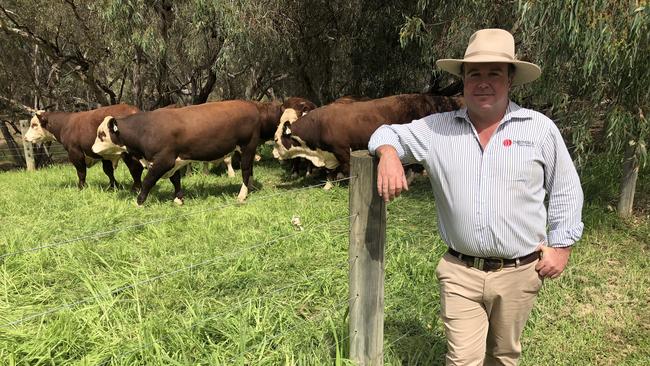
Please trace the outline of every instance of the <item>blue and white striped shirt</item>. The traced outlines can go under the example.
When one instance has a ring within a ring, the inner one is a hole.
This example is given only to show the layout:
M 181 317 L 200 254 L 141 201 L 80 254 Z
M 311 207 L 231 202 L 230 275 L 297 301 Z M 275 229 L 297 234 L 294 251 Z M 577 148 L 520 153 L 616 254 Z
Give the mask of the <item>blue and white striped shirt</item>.
M 541 113 L 521 107 L 510 101 L 505 115 L 483 151 L 476 131 L 469 118 L 466 108 L 451 112 L 430 115 L 405 125 L 383 125 L 372 135 L 368 148 L 372 154 L 380 145 L 393 145 L 403 163 L 418 162 L 424 165 L 429 175 L 435 198 L 441 236 L 448 246 L 463 254 L 484 257 L 516 258 L 533 252 L 541 242 L 556 248 L 570 246 L 581 238 L 584 225 L 581 221 L 583 194 L 578 175 L 559 131 L 553 122 Z M 548 210 L 544 205 L 548 193 Z

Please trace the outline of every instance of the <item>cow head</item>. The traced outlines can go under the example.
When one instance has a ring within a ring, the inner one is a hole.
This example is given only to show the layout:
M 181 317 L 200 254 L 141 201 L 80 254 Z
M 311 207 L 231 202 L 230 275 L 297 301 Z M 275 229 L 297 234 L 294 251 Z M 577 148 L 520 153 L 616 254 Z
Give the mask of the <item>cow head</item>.
M 120 138 L 120 133 L 117 121 L 113 116 L 106 116 L 97 129 L 97 135 L 94 143 L 92 147 L 92 151 L 101 156 L 107 158 L 121 155 L 126 149 Z
M 306 114 L 310 111 L 316 108 L 316 105 L 310 101 L 306 99 L 297 97 L 291 97 L 285 101 L 282 105 L 282 109 L 283 113 L 280 119 L 280 126 L 288 121 L 292 123 L 300 117 Z
M 30 126 L 28 130 L 24 136 L 24 140 L 31 143 L 41 143 L 49 141 L 55 141 L 56 137 L 52 133 L 47 130 L 48 126 L 48 119 L 43 110 L 38 110 L 30 122 Z
M 278 149 L 278 145 L 282 144 L 281 140 L 284 135 L 284 132 L 288 130 L 290 135 L 289 126 L 299 118 L 316 108 L 316 105 L 312 102 L 306 99 L 297 97 L 291 97 L 282 104 L 282 108 L 283 112 L 281 116 L 279 125 L 274 136 L 274 142 L 276 146 L 273 151 L 273 154 L 275 158 L 283 160 L 281 152 Z
M 306 99 L 299 97 L 289 97 L 282 105 L 282 109 L 284 110 L 288 109 L 292 109 L 296 111 L 297 115 L 301 116 L 312 110 L 316 108 L 316 105 L 312 102 Z
M 280 125 L 274 141 L 274 146 L 273 155 L 280 160 L 302 157 L 308 160 L 318 167 L 324 167 L 328 169 L 333 169 L 337 167 L 339 163 L 335 156 L 331 153 L 314 147 L 308 146 L 307 142 L 298 136 L 293 135 L 291 129 L 291 122 L 287 121 Z

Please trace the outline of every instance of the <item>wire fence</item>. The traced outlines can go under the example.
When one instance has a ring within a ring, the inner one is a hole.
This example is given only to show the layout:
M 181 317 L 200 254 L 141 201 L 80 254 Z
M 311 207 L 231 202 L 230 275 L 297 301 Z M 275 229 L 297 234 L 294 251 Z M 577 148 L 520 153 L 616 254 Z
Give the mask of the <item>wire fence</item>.
M 237 312 L 254 301 L 262 301 L 270 299 L 274 296 L 288 290 L 293 289 L 301 285 L 308 284 L 319 278 L 324 274 L 329 276 L 334 272 L 342 269 L 349 265 L 351 261 L 347 261 L 332 268 L 325 270 L 311 272 L 311 276 L 305 277 L 301 280 L 264 293 L 263 295 L 253 298 L 248 298 L 237 306 L 231 307 L 226 311 L 219 312 L 193 323 L 187 331 L 192 332 L 207 325 L 211 321 L 222 318 L 223 316 Z M 168 335 L 157 339 L 153 339 L 129 351 L 120 354 L 120 358 L 122 359 L 138 352 L 142 352 L 148 348 L 152 347 L 169 339 L 170 335 Z M 351 299 L 346 299 L 338 303 L 334 304 L 335 310 L 340 312 L 342 304 L 348 305 Z M 324 312 L 320 312 L 318 316 L 314 317 L 312 316 L 310 320 L 314 322 L 320 319 Z M 296 326 L 284 331 L 283 334 L 290 333 Z M 251 346 L 241 353 L 252 350 L 253 346 Z M 346 337 L 338 342 L 343 342 L 348 339 Z M 278 338 L 281 335 L 277 335 L 272 338 Z M 103 364 L 108 364 L 108 360 Z M 345 234 L 341 234 L 336 236 L 337 237 Z M 273 339 L 265 339 L 269 341 Z M 296 347 L 298 344 L 294 344 Z
M 274 245 L 273 244 L 308 234 L 340 222 L 348 222 L 354 215 L 349 215 L 326 222 L 317 223 L 310 226 L 304 226 L 304 230 L 263 242 L 256 243 L 243 249 L 195 263 L 132 283 L 123 285 L 107 291 L 82 298 L 78 300 L 49 308 L 42 311 L 26 315 L 0 325 L 0 328 L 13 328 L 36 319 L 41 319 L 59 312 L 76 308 L 83 304 L 96 303 L 111 299 L 115 299 L 130 290 L 148 285 L 183 272 L 187 272 L 202 267 L 213 266 L 227 259 L 234 259 L 256 250 Z M 106 238 L 121 232 L 171 220 L 177 220 L 203 213 L 220 210 L 233 206 L 238 206 L 240 203 L 234 202 L 172 216 L 165 217 L 100 232 L 96 232 L 58 242 L 48 243 L 7 253 L 0 256 L 0 263 L 11 257 L 23 254 L 32 253 L 90 239 Z M 298 191 L 308 190 L 326 185 L 328 181 L 321 183 L 266 195 L 249 197 L 248 202 L 257 202 L 284 195 L 294 195 Z M 294 288 L 318 278 L 322 274 L 315 271 L 312 275 L 294 283 L 268 291 L 266 295 L 259 297 L 261 301 L 274 294 Z M 194 325 L 194 329 L 224 314 L 223 313 L 209 317 Z M 272 342 L 287 332 L 283 332 L 266 339 L 267 342 Z M 333 311 L 341 311 L 340 305 L 348 303 L 350 299 L 346 299 L 335 306 Z M 328 182 L 334 183 L 346 181 L 356 178 L 353 176 Z M 127 353 L 124 357 L 131 353 L 142 351 L 143 347 Z M 234 309 L 230 308 L 229 313 L 247 304 L 243 303 Z M 337 267 L 342 268 L 350 263 L 346 262 Z M 323 311 L 320 315 L 325 316 L 331 312 Z M 157 341 L 153 341 L 145 347 L 154 345 Z M 250 346 L 243 354 L 255 346 Z M 332 267 L 326 271 L 331 274 Z M 255 299 L 248 299 L 248 304 Z M 318 321 L 313 317 L 311 321 Z M 235 355 L 232 359 L 239 357 Z M 345 338 L 339 341 L 344 342 Z M 339 234 L 335 237 L 343 236 Z
M 100 293 L 24 316 L 0 325 L 0 328 L 12 328 L 35 319 L 41 319 L 64 310 L 77 308 L 79 305 L 113 299 L 130 290 L 151 284 L 172 276 L 198 268 L 212 266 L 227 259 L 237 258 L 258 249 L 271 246 L 276 243 L 310 233 L 338 222 L 348 221 L 356 215 L 349 215 L 307 227 L 302 231 L 276 238 L 268 241 L 255 243 L 243 249 L 195 263 L 150 277 Z M 0 263 L 11 257 L 23 254 L 32 253 L 90 239 L 96 239 L 108 237 L 118 233 L 139 228 L 158 223 L 185 218 L 203 213 L 220 210 L 240 204 L 233 202 L 177 215 L 160 218 L 100 232 L 91 233 L 78 237 L 61 241 L 34 246 L 0 255 Z M 229 313 L 234 313 L 253 301 L 263 301 L 281 292 L 296 288 L 318 278 L 319 272 L 295 282 L 266 292 L 260 297 L 250 298 L 233 308 L 229 308 Z M 278 196 L 295 194 L 296 191 L 307 190 L 322 186 L 328 183 L 321 183 L 287 191 L 261 196 L 249 197 L 248 202 L 262 201 Z M 120 355 L 121 359 L 138 352 L 142 352 L 147 348 L 163 342 L 165 337 L 154 339 Z M 326 316 L 343 310 L 342 304 L 353 302 L 355 298 L 348 298 L 332 306 L 332 311 L 321 311 L 317 317 L 309 319 L 314 322 Z M 190 330 L 196 329 L 227 313 L 220 312 L 191 325 Z M 297 324 L 270 337 L 265 337 L 265 341 L 270 343 L 291 332 L 301 324 Z M 232 363 L 253 349 L 255 345 L 251 345 L 229 359 L 228 364 Z M 581 182 L 584 186 L 610 175 L 606 173 L 599 176 L 592 176 Z M 350 338 L 349 334 L 328 347 L 328 350 L 346 341 Z M 406 332 L 391 342 L 389 347 L 410 334 Z M 331 181 L 335 183 L 353 179 L 355 176 Z M 347 265 L 353 264 L 349 261 L 336 266 L 340 269 Z
M 44 311 L 28 315 L 16 320 L 6 323 L 0 325 L 0 329 L 21 324 L 32 319 L 38 318 L 55 313 L 61 310 L 73 308 L 79 305 L 95 301 L 99 298 L 114 297 L 130 289 L 154 282 L 173 275 L 201 267 L 212 265 L 218 261 L 248 252 L 268 245 L 274 243 L 301 235 L 319 228 L 323 228 L 332 223 L 344 220 L 348 220 L 353 216 L 347 216 L 322 224 L 314 226 L 302 231 L 287 235 L 262 243 L 257 243 L 246 248 L 232 253 L 189 265 L 184 267 L 139 281 L 133 284 L 121 286 L 112 290 L 98 294 L 92 297 L 87 297 L 74 302 L 68 303 L 51 308 Z
M 175 221 L 184 218 L 204 213 L 222 210 L 226 208 L 240 205 L 237 201 L 228 203 L 208 208 L 147 221 L 140 223 L 119 228 L 115 228 L 107 231 L 91 233 L 78 237 L 58 242 L 42 244 L 38 246 L 7 253 L 0 255 L 0 264 L 7 258 L 18 255 L 61 246 L 89 239 L 97 239 L 107 237 L 111 235 L 130 230 L 141 228 L 150 225 L 174 220 Z M 285 195 L 290 195 L 296 192 L 315 188 L 325 186 L 327 182 L 293 189 L 285 192 L 280 192 L 258 197 L 248 197 L 247 202 L 258 202 Z M 331 183 L 335 183 L 352 180 L 356 176 L 352 176 L 331 181 Z

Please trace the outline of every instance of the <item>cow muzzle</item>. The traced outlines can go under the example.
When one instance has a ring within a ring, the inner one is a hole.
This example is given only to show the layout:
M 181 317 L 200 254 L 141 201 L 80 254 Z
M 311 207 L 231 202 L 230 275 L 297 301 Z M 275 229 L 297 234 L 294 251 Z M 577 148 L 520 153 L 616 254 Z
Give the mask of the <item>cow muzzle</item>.
M 120 146 L 108 141 L 100 141 L 96 140 L 92 147 L 92 151 L 97 154 L 103 157 L 119 156 L 127 150 L 125 146 Z

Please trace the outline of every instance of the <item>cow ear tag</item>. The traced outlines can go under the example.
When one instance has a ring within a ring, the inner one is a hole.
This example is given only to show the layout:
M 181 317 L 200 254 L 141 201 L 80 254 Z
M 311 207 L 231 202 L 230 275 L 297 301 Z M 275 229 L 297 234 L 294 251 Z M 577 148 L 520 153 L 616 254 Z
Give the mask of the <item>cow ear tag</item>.
M 286 128 L 285 131 L 285 135 L 287 135 L 291 134 L 291 130 L 288 128 Z
M 113 126 L 113 132 L 116 133 L 118 132 L 118 128 L 116 123 L 114 123 Z

